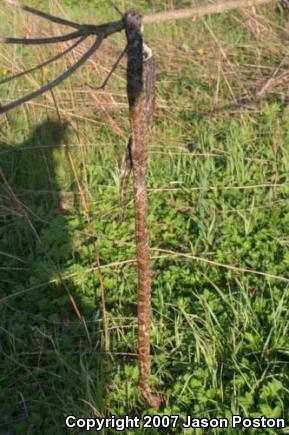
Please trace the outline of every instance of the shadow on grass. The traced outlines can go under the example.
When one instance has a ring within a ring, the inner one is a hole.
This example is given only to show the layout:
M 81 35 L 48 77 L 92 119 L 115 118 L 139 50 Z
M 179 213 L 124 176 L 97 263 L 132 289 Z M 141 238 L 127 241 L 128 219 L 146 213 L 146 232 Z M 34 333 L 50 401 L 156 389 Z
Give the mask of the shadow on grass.
M 1 276 L 0 331 L 0 371 L 1 375 L 0 398 L 1 409 L 0 424 L 0 433 L 11 434 L 25 433 L 62 434 L 65 414 L 85 415 L 83 409 L 91 416 L 91 405 L 101 412 L 104 400 L 104 388 L 103 361 L 101 350 L 100 316 L 95 307 L 95 296 L 86 295 L 83 287 L 74 280 L 62 278 L 71 265 L 78 263 L 77 234 L 86 229 L 84 219 L 77 210 L 78 200 L 74 193 L 75 188 L 66 159 L 64 146 L 67 126 L 48 119 L 37 127 L 28 139 L 19 144 L 0 144 L 0 219 L 1 223 L 0 272 Z M 94 347 L 88 342 L 85 330 L 70 302 L 68 292 L 72 295 L 82 316 L 90 319 L 87 326 Z M 86 406 L 82 400 L 91 404 Z

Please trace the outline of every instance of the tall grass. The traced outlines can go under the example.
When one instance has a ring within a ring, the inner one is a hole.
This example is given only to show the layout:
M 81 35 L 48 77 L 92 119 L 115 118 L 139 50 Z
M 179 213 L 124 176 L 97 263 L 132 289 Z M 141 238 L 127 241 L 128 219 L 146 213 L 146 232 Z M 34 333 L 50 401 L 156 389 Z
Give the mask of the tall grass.
M 149 149 L 149 218 L 153 265 L 153 314 L 152 337 L 154 371 L 153 386 L 162 394 L 165 414 L 192 415 L 196 417 L 228 417 L 235 413 L 247 416 L 288 417 L 289 394 L 288 357 L 288 279 L 289 153 L 288 71 L 286 17 L 281 9 L 269 6 L 257 10 L 162 26 L 146 29 L 145 34 L 156 55 L 158 68 L 156 113 Z M 0 367 L 1 433 L 63 433 L 64 416 L 70 414 L 82 416 L 141 415 L 153 412 L 141 401 L 137 389 L 138 374 L 136 348 L 136 280 L 132 192 L 124 224 L 118 227 L 120 167 L 129 132 L 125 91 L 125 60 L 104 91 L 94 92 L 88 85 L 99 86 L 124 44 L 123 36 L 116 35 L 74 76 L 54 91 L 2 117 L 0 130 L 2 183 L 0 192 L 1 246 L 1 316 Z M 51 10 L 59 15 L 67 14 L 80 22 L 104 22 L 116 17 L 115 12 L 103 4 L 49 2 Z M 56 46 L 39 51 L 1 46 L 1 74 L 14 73 L 56 53 Z M 1 13 L 2 34 L 59 34 L 60 29 L 4 8 Z M 78 57 L 82 48 L 66 60 L 12 86 L 0 88 L 0 98 L 3 103 L 24 93 L 53 77 Z M 104 353 L 104 332 L 99 275 L 95 254 L 99 254 L 106 295 L 110 352 Z M 139 10 L 162 9 L 164 2 L 139 2 Z M 79 320 L 69 301 L 67 289 L 72 296 L 84 321 Z M 118 2 L 125 11 L 132 2 Z M 203 433 L 193 429 L 183 433 Z M 175 6 L 186 6 L 180 0 Z

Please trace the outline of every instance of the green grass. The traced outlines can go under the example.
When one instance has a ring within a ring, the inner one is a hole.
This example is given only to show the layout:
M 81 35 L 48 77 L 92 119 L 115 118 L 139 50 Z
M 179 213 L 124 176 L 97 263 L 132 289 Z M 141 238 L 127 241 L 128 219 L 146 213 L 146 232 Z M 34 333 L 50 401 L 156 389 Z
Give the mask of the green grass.
M 157 106 L 149 147 L 149 218 L 153 273 L 152 296 L 153 320 L 151 337 L 153 360 L 152 386 L 164 397 L 161 413 L 200 417 L 230 417 L 233 413 L 245 416 L 288 417 L 289 399 L 289 296 L 288 281 L 289 244 L 289 120 L 287 79 L 277 80 L 288 68 L 285 17 L 281 11 L 270 6 L 258 10 L 258 22 L 266 25 L 266 33 L 252 33 L 243 15 L 238 13 L 208 18 L 204 21 L 174 23 L 146 30 L 146 38 L 155 53 L 157 61 Z M 124 61 L 104 92 L 93 94 L 85 83 L 98 84 L 108 71 L 124 42 L 123 36 L 117 35 L 103 46 L 92 61 L 54 93 L 64 124 L 60 124 L 51 94 L 0 118 L 1 168 L 6 181 L 0 185 L 0 235 L 1 283 L 0 372 L 1 434 L 63 434 L 64 415 L 96 416 L 153 414 L 138 394 L 136 294 L 136 265 L 126 261 L 135 259 L 133 196 L 131 190 L 125 222 L 118 227 L 120 167 L 129 131 L 126 107 Z M 117 14 L 101 2 L 85 5 L 60 2 L 64 10 L 78 21 L 102 22 L 117 18 Z M 44 52 L 1 47 L 1 74 L 45 58 Z M 106 292 L 110 353 L 104 355 L 101 295 L 96 257 L 99 253 Z M 20 80 L 15 87 L 3 87 L 0 92 L 1 101 L 18 96 L 44 78 L 35 74 L 33 81 Z M 242 107 L 226 107 L 244 97 L 254 97 L 282 62 L 281 68 L 261 101 Z M 24 19 L 6 9 L 1 12 L 2 28 L 12 35 L 11 26 L 25 28 Z M 138 7 L 143 11 L 163 9 L 163 2 L 141 2 Z M 68 299 L 67 290 L 72 294 L 85 321 L 85 325 L 79 321 Z M 92 228 L 88 227 L 78 184 L 86 196 Z M 222 431 L 182 431 L 179 425 L 177 434 L 222 433 Z M 62 63 L 48 72 L 50 78 L 66 65 Z M 70 170 L 69 151 L 78 176 Z M 133 2 L 117 2 L 125 11 Z M 258 433 L 276 434 L 274 430 L 263 430 Z M 174 2 L 179 8 L 190 2 Z M 256 270 L 276 277 L 257 275 Z M 240 429 L 223 433 L 244 433 Z

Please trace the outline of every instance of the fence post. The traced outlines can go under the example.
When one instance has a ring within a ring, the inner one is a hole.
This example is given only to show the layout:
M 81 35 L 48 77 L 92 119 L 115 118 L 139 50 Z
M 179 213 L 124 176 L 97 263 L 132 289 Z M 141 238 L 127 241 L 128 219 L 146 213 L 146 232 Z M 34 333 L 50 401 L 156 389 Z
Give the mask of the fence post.
M 131 129 L 131 154 L 133 177 L 135 208 L 135 226 L 137 257 L 138 277 L 138 351 L 140 370 L 140 389 L 143 396 L 152 407 L 159 408 L 160 404 L 160 396 L 152 391 L 149 385 L 149 379 L 151 372 L 150 337 L 151 309 L 151 274 L 149 244 L 147 221 L 147 187 L 146 183 L 147 151 L 145 143 L 145 137 L 148 126 L 148 113 L 152 96 L 146 96 L 144 90 L 144 81 L 143 40 L 141 32 L 142 22 L 142 17 L 136 11 L 128 11 L 124 17 L 124 22 L 128 43 L 127 90 L 129 105 L 129 113 Z

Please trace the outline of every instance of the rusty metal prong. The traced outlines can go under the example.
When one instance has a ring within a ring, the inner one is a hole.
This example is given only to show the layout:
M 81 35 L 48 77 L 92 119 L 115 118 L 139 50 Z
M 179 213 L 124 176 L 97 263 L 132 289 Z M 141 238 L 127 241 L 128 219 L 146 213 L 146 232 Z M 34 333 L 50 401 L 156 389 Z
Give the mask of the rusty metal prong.
M 109 0 L 109 1 L 115 10 L 116 10 L 122 18 L 123 14 L 119 8 L 118 7 L 113 0 Z
M 111 77 L 114 72 L 127 51 L 127 44 L 124 50 L 123 50 L 116 61 L 113 66 L 103 83 L 99 87 L 95 87 L 87 83 L 87 86 L 91 89 L 96 90 L 94 91 L 102 90 L 104 89 Z
M 0 113 L 4 113 L 20 105 L 29 101 L 34 98 L 39 96 L 55 87 L 72 75 L 76 70 L 80 68 L 99 47 L 103 39 L 104 38 L 98 37 L 93 44 L 79 60 L 71 67 L 62 74 L 55 79 L 39 89 L 19 99 L 7 104 L 0 107 Z M 88 36 L 83 36 L 84 41 Z
M 22 5 L 15 0 L 5 0 L 7 4 L 17 7 L 25 11 L 30 13 L 41 17 L 47 20 L 55 23 L 64 25 L 72 27 L 77 29 L 81 29 L 82 26 L 76 23 L 69 20 L 57 17 L 45 12 L 39 10 L 29 6 L 23 5 Z
M 83 41 L 85 37 L 84 37 L 82 38 L 81 38 L 68 48 L 55 56 L 44 62 L 33 67 L 29 69 L 16 74 L 12 76 L 6 78 L 0 81 L 0 85 L 4 84 L 19 78 L 23 76 L 33 72 L 46 66 L 54 62 L 55 62 L 63 57 L 75 48 Z
M 77 31 L 65 35 L 55 36 L 56 37 L 38 38 L 9 38 L 11 37 L 5 38 L 0 38 L 0 43 L 11 44 L 32 45 L 38 45 L 64 42 L 67 41 L 77 38 L 83 35 L 85 33 L 82 31 Z

